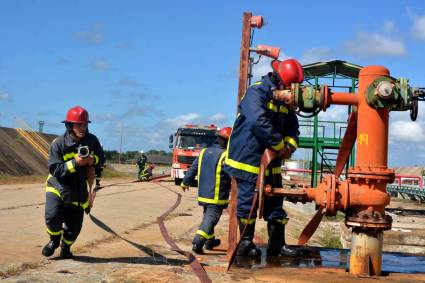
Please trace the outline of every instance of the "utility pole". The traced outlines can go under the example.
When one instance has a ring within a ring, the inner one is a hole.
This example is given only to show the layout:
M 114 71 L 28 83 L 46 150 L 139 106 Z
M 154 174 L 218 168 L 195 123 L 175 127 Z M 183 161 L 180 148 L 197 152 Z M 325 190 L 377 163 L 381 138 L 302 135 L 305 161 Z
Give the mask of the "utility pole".
M 122 142 L 123 132 L 123 126 L 121 122 L 120 124 L 120 139 L 119 154 L 119 164 L 121 164 L 122 146 Z

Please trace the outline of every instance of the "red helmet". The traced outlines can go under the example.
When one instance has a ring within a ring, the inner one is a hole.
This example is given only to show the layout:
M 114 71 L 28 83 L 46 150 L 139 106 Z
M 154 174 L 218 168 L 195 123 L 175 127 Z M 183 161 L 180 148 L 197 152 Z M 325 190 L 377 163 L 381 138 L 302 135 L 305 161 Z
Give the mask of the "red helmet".
M 227 140 L 229 139 L 232 129 L 231 127 L 225 127 L 223 128 L 219 131 L 218 136 L 219 136 Z
M 90 123 L 89 119 L 89 115 L 87 111 L 83 108 L 79 106 L 75 106 L 75 107 L 69 109 L 67 113 L 66 118 L 63 122 L 78 123 Z
M 286 59 L 288 60 L 281 61 L 277 60 L 273 60 L 271 64 L 273 70 L 277 73 L 279 77 L 282 82 L 286 87 L 289 86 L 293 83 L 301 83 L 304 79 L 304 72 L 301 64 L 295 59 Z

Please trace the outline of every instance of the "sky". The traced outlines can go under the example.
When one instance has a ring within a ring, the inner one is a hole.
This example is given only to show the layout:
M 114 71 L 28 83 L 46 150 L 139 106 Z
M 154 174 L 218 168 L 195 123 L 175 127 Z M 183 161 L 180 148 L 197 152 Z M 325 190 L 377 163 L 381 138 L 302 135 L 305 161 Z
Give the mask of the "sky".
M 339 59 L 363 66 L 380 65 L 387 67 L 393 77 L 408 77 L 412 86 L 425 86 L 425 1 L 382 1 L 323 1 L 253 1 L 247 0 L 183 1 L 101 1 L 5 0 L 0 2 L 0 127 L 21 127 L 23 119 L 33 129 L 38 130 L 38 121 L 45 121 L 43 132 L 57 134 L 64 133 L 63 120 L 68 109 L 76 105 L 82 106 L 90 112 L 90 131 L 97 135 L 106 150 L 131 150 L 168 149 L 168 137 L 180 126 L 187 124 L 215 124 L 221 127 L 233 125 L 235 115 L 243 12 L 248 11 L 265 18 L 266 25 L 254 33 L 253 46 L 263 44 L 281 47 L 281 59 L 296 58 L 304 64 Z M 391 113 L 389 165 L 394 166 L 425 166 L 425 102 L 419 106 L 419 116 L 416 122 L 410 122 L 409 112 Z M 334 107 L 319 116 L 322 119 L 346 120 L 346 108 Z M 253 70 L 256 80 L 270 70 L 270 61 L 262 58 Z

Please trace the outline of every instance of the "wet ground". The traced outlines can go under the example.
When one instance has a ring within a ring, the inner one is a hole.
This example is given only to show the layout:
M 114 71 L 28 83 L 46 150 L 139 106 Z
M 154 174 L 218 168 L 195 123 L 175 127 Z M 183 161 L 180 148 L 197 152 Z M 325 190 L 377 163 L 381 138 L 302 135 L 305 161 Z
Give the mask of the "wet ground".
M 312 247 L 298 248 L 303 255 L 297 258 L 277 257 L 266 257 L 266 252 L 265 247 L 260 247 L 262 250 L 262 258 L 250 259 L 246 257 L 237 257 L 235 261 L 234 266 L 239 268 L 258 269 L 274 267 L 315 268 L 326 267 L 339 268 L 348 271 L 349 269 L 350 250 L 344 249 L 335 249 L 316 247 Z M 425 273 L 425 256 L 420 256 L 411 254 L 391 252 L 383 252 L 382 271 L 384 274 L 393 273 L 403 273 L 412 274 Z

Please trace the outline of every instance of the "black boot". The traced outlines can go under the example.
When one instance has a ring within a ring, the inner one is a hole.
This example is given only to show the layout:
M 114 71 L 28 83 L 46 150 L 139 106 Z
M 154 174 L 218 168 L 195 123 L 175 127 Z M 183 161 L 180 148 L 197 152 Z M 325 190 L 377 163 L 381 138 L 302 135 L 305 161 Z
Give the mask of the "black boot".
M 61 246 L 60 256 L 64 259 L 71 259 L 73 258 L 73 254 L 71 253 L 70 248 L 72 246 L 68 245 L 65 245 L 67 244 L 62 243 Z
M 281 223 L 276 220 L 278 219 L 273 219 L 269 221 L 268 221 L 267 225 L 269 238 L 268 242 L 267 255 L 270 256 L 278 256 L 280 253 L 281 249 L 284 244 L 284 225 Z
M 196 234 L 192 242 L 192 251 L 196 253 L 197 254 L 204 254 L 203 247 L 205 243 L 206 239 L 198 234 Z
M 213 238 L 208 240 L 207 240 L 205 244 L 205 249 L 210 250 L 211 250 L 215 247 L 219 246 L 221 244 L 221 240 L 219 239 Z
M 47 257 L 48 257 L 54 254 L 55 249 L 59 247 L 61 235 L 58 236 L 53 236 L 49 237 L 51 238 L 49 242 L 44 246 L 42 250 L 42 254 Z
M 296 257 L 300 255 L 297 249 L 293 249 L 286 244 L 285 239 L 285 225 L 275 219 L 271 219 L 267 224 L 269 237 L 267 253 L 268 256 L 276 256 L 280 255 L 288 257 Z
M 237 252 L 238 257 L 239 256 L 243 256 L 256 257 L 261 256 L 261 250 L 257 248 L 253 242 L 253 240 L 255 229 L 255 222 L 252 224 L 246 224 L 247 225 L 245 233 L 241 239 L 240 242 Z M 245 223 L 240 222 L 242 221 L 238 217 L 239 228 L 241 235 L 245 228 Z

